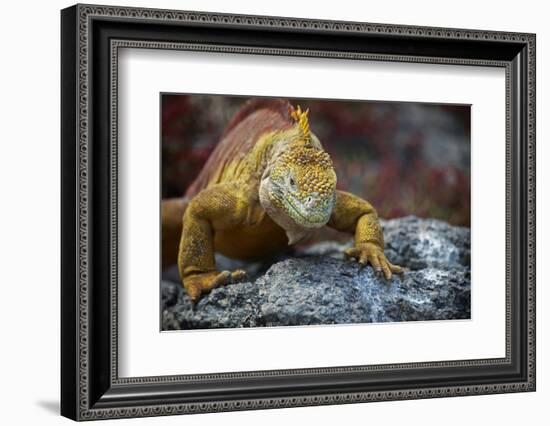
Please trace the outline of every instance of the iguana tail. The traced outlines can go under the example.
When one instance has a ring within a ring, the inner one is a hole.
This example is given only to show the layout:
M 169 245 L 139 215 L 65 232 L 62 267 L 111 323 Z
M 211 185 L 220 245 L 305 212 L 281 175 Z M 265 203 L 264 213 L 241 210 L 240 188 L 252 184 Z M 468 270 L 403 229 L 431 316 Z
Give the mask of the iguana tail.
M 181 197 L 183 198 L 176 198 L 164 199 L 161 204 L 162 240 L 162 268 L 176 264 L 181 236 L 183 215 L 189 203 L 187 198 Z

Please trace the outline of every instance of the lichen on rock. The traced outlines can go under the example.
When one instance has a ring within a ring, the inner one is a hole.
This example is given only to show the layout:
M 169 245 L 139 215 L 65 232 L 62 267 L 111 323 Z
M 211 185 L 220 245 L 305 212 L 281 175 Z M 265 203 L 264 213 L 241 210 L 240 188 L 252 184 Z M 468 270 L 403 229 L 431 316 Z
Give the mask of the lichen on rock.
M 391 262 L 408 268 L 402 278 L 395 276 L 389 281 L 376 274 L 371 267 L 362 268 L 355 262 L 344 258 L 342 251 L 353 243 L 322 242 L 307 248 L 295 256 L 283 256 L 268 267 L 257 263 L 245 265 L 227 259 L 217 258 L 218 264 L 228 268 L 247 267 L 254 280 L 218 288 L 203 296 L 194 308 L 182 285 L 167 273 L 161 284 L 163 330 L 331 324 L 470 319 L 470 230 L 433 219 L 410 217 L 382 221 L 386 243 L 386 255 Z

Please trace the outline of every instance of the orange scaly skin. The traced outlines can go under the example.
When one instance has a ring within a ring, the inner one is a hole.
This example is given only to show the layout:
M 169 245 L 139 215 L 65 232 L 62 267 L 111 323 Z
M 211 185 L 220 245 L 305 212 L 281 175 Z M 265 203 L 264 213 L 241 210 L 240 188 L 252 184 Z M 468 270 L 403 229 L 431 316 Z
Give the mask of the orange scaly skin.
M 384 254 L 384 240 L 375 209 L 367 202 L 349 193 L 336 190 L 336 175 L 330 158 L 309 128 L 308 113 L 283 101 L 263 100 L 251 103 L 242 110 L 231 123 L 201 173 L 187 191 L 184 199 L 163 201 L 162 211 L 163 227 L 163 261 L 175 251 L 171 249 L 174 231 L 182 223 L 177 260 L 178 267 L 185 289 L 194 302 L 203 294 L 218 286 L 245 279 L 244 271 L 217 271 L 213 252 L 217 251 L 232 258 L 251 259 L 258 258 L 278 252 L 308 236 L 315 229 L 326 225 L 355 235 L 355 246 L 345 252 L 363 265 L 369 263 L 389 280 L 393 273 L 402 274 L 402 269 L 388 261 Z

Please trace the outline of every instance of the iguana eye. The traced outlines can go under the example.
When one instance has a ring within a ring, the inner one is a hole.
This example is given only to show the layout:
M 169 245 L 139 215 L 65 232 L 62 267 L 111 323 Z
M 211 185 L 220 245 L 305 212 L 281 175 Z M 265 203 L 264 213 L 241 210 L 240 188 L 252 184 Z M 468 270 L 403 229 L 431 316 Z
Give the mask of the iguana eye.
M 291 177 L 290 176 L 289 181 L 291 187 L 295 187 L 295 182 L 293 177 Z

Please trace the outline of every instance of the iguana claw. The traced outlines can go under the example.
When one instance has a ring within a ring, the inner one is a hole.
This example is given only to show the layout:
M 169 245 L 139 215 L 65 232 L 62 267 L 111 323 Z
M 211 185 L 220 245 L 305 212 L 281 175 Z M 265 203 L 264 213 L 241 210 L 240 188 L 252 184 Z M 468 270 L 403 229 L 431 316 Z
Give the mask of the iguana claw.
M 392 277 L 392 272 L 399 275 L 403 274 L 403 269 L 400 267 L 389 262 L 386 257 L 382 249 L 378 245 L 371 243 L 364 243 L 345 250 L 345 254 L 349 257 L 355 258 L 362 267 L 366 266 L 369 262 L 377 273 L 383 273 L 384 277 L 389 281 Z
M 184 286 L 193 303 L 197 302 L 201 295 L 210 291 L 213 289 L 223 285 L 240 282 L 246 279 L 247 275 L 245 271 L 240 269 L 231 272 L 226 270 L 220 272 L 216 271 L 190 275 L 184 278 Z

